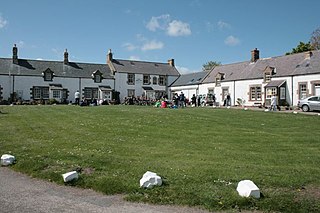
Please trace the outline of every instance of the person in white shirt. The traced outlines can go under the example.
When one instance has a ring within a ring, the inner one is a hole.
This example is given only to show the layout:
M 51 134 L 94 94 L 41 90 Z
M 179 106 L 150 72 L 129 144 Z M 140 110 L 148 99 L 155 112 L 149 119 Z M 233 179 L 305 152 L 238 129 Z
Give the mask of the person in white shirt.
M 75 104 L 78 105 L 80 104 L 80 92 L 77 90 L 75 93 Z

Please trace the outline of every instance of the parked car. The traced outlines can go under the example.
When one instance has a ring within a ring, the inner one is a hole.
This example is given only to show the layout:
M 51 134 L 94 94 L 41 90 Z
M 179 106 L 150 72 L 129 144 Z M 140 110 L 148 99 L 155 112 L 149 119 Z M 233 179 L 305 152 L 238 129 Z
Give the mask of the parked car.
M 302 109 L 302 111 L 306 112 L 309 111 L 320 111 L 320 96 L 312 96 L 307 98 L 306 98 L 302 100 L 298 101 L 298 107 Z

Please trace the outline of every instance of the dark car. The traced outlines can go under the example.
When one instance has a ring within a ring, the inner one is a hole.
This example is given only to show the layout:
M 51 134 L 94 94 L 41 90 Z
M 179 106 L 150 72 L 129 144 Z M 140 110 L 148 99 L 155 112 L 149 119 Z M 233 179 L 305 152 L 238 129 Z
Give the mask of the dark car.
M 320 96 L 313 96 L 306 98 L 302 100 L 298 101 L 298 107 L 302 109 L 303 112 L 314 111 L 320 111 Z

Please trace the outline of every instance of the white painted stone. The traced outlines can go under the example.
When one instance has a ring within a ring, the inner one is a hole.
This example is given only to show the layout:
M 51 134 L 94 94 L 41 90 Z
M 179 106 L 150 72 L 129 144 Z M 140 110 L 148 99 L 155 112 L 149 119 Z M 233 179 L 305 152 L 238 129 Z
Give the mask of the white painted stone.
M 227 109 L 230 109 L 230 106 L 228 106 Z
M 250 197 L 260 198 L 260 191 L 258 187 L 250 180 L 243 180 L 238 183 L 237 190 L 240 196 L 245 197 L 247 197 L 252 196 Z
M 62 175 L 64 180 L 64 182 L 68 182 L 74 180 L 74 179 L 78 179 L 78 173 L 75 171 L 71 171 L 73 172 L 69 172 Z
M 15 157 L 13 155 L 7 154 L 3 154 L 1 157 L 1 165 L 6 166 L 13 164 L 15 160 Z
M 152 187 L 157 185 L 160 186 L 162 185 L 162 181 L 161 177 L 157 175 L 157 174 L 153 172 L 147 171 L 140 180 L 140 187 L 147 188 L 152 188 Z
M 318 113 L 318 116 L 320 116 L 320 113 Z
M 269 112 L 269 109 L 266 109 L 263 111 L 268 112 Z
M 249 108 L 244 108 L 245 111 L 249 110 L 247 109 Z
M 297 111 L 293 111 L 293 114 L 297 114 L 298 112 Z

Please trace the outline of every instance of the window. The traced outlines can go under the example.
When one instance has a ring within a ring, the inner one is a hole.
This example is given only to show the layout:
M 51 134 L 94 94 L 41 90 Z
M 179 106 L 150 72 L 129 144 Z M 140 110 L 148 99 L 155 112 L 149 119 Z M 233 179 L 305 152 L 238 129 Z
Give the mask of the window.
M 264 82 L 266 83 L 271 81 L 271 72 L 265 72 L 264 75 Z
M 280 99 L 286 99 L 286 88 L 284 87 L 280 87 Z
M 53 70 L 52 72 L 49 68 L 42 73 L 43 75 L 44 81 L 52 81 L 54 76 Z
M 143 75 L 143 84 L 145 85 L 149 85 L 150 83 L 150 76 L 148 75 Z
M 265 98 L 271 99 L 272 96 L 276 96 L 277 94 L 277 88 L 275 87 L 271 87 L 266 89 L 267 97 Z
M 126 96 L 130 97 L 135 96 L 135 90 L 131 89 L 128 89 L 127 92 L 128 95 Z
M 95 83 L 101 83 L 103 78 L 102 73 L 98 70 L 96 70 L 96 71 L 92 73 L 92 77 Z
M 52 97 L 56 99 L 60 99 L 61 97 L 61 90 L 52 90 Z
M 250 89 L 250 100 L 253 101 L 261 101 L 261 86 L 251 86 Z
M 157 83 L 157 77 L 153 77 L 153 85 L 156 85 Z
M 160 75 L 159 78 L 159 85 L 164 86 L 166 85 L 166 77 L 162 75 Z
M 276 74 L 276 68 L 268 66 L 267 66 L 264 71 L 264 83 L 267 83 L 271 81 L 272 75 Z
M 225 75 L 224 73 L 221 73 L 219 71 L 215 77 L 215 80 L 216 86 L 221 86 L 221 80 L 223 80 Z M 198 81 L 200 80 L 202 79 L 198 79 Z
M 32 91 L 32 95 L 34 100 L 41 99 L 49 99 L 49 87 L 33 87 Z
M 208 94 L 214 94 L 214 89 L 212 88 L 210 89 L 208 89 Z
M 84 88 L 84 98 L 87 99 L 97 99 L 98 97 L 98 88 L 93 88 L 88 87 Z
M 217 77 L 216 80 L 216 86 L 221 86 L 221 81 L 220 77 Z
M 307 84 L 305 83 L 300 83 L 299 86 L 299 92 L 298 90 L 299 95 L 299 99 L 301 100 L 306 98 L 307 96 Z
M 136 84 L 135 83 L 135 74 L 132 74 L 128 73 L 127 76 L 127 84 L 132 85 Z
M 95 80 L 95 83 L 101 83 L 101 76 L 100 75 L 96 75 L 95 78 L 94 82 Z

